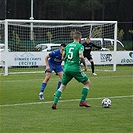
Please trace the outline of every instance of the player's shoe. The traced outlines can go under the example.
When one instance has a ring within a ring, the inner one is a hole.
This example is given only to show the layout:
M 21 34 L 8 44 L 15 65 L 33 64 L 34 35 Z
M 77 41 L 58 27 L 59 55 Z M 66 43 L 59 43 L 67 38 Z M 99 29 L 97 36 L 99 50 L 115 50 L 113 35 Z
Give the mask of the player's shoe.
M 56 109 L 56 104 L 53 104 L 52 107 L 52 109 Z
M 84 107 L 82 106 L 86 107 L 90 107 L 90 105 L 85 102 L 80 102 L 79 105 L 80 107 Z
M 95 73 L 91 73 L 95 76 L 98 74 Z
M 40 92 L 39 94 L 39 98 L 40 100 L 44 100 L 43 92 Z

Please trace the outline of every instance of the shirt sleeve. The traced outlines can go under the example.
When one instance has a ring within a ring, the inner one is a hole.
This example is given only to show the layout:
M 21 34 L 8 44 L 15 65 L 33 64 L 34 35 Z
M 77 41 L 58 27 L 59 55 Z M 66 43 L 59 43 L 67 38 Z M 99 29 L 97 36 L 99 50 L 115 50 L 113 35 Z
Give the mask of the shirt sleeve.
M 103 47 L 99 46 L 98 46 L 92 43 L 92 46 L 97 48 L 100 49 Z
M 54 52 L 56 51 L 53 51 L 50 53 L 49 54 L 50 57 L 54 57 L 56 53 Z
M 79 49 L 79 52 L 83 52 L 84 50 L 84 46 L 82 44 Z

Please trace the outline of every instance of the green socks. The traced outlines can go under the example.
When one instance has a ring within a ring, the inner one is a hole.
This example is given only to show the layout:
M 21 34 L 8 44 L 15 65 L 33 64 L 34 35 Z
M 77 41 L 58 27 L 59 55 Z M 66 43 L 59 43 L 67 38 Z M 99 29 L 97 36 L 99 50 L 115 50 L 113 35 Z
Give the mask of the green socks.
M 86 97 L 88 93 L 89 88 L 86 86 L 84 86 L 84 88 L 82 90 L 81 102 L 84 102 L 86 99 Z M 61 97 L 62 91 L 60 88 L 56 91 L 56 94 L 54 98 L 54 104 L 57 104 L 60 97 Z
M 81 102 L 84 102 L 86 99 L 87 93 L 88 95 L 89 88 L 86 86 L 84 86 L 84 88 L 82 90 Z
M 54 104 L 57 104 L 60 97 L 62 93 L 62 90 L 58 89 L 56 92 L 56 94 L 54 98 Z

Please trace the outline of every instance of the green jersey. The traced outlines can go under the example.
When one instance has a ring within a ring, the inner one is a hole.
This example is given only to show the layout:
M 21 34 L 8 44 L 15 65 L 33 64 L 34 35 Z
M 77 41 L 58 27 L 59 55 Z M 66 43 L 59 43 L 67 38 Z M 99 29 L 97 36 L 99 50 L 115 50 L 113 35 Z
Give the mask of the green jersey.
M 65 59 L 64 62 L 65 60 L 64 71 L 66 71 L 79 72 L 80 70 L 80 63 L 79 52 L 83 52 L 84 50 L 84 46 L 77 42 L 73 42 L 69 44 L 65 47 L 65 54 L 66 52 L 65 57 Z

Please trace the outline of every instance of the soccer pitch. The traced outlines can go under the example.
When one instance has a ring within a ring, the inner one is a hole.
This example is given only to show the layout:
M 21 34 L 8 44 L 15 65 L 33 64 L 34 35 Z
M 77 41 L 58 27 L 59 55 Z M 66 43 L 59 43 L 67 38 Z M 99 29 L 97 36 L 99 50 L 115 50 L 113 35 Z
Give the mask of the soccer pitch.
M 74 79 L 70 82 L 65 90 L 62 95 L 62 100 L 60 100 L 57 106 L 57 110 L 52 110 L 51 106 L 53 102 L 53 95 L 56 89 L 57 84 L 58 80 L 58 76 L 53 73 L 49 82 L 46 88 L 44 96 L 46 100 L 40 101 L 38 96 L 40 89 L 44 76 L 44 74 L 23 74 L 4 76 L 0 76 L 1 83 L 0 88 L 0 132 L 3 133 L 71 133 L 77 132 L 82 133 L 131 133 L 133 130 L 133 100 L 132 87 L 133 89 L 132 80 L 132 76 L 133 72 L 132 70 L 132 66 L 118 66 L 116 72 L 95 72 L 99 75 L 93 76 L 90 71 L 85 73 L 89 76 L 91 83 L 89 92 L 87 98 L 87 102 L 92 106 L 89 108 L 79 107 L 79 101 L 81 96 L 82 84 L 79 83 Z M 101 103 L 102 99 L 106 97 L 110 98 L 112 102 L 112 106 L 109 108 L 102 108 Z

